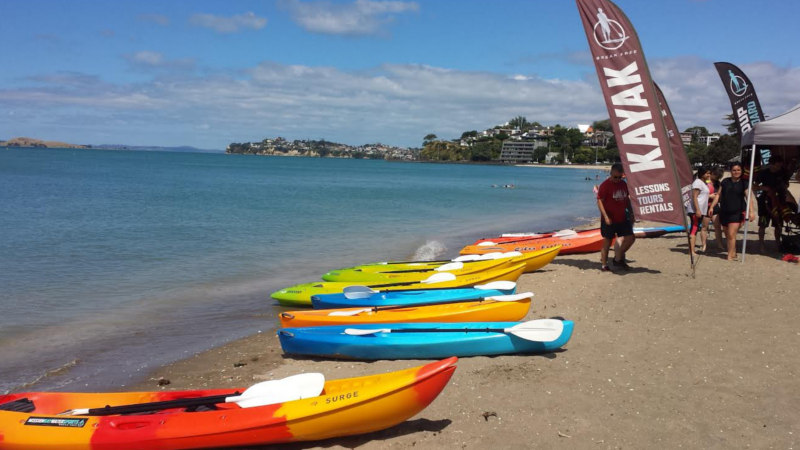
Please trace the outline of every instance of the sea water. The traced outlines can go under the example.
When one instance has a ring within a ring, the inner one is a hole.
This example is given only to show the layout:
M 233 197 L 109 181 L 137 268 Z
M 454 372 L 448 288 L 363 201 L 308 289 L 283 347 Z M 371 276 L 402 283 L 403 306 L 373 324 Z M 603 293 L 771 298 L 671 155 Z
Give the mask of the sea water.
M 222 154 L 14 148 L 0 151 L 0 393 L 15 390 L 95 390 L 121 388 L 142 379 L 154 368 L 234 339 L 259 332 L 274 332 L 278 308 L 269 293 L 296 283 L 318 280 L 327 270 L 376 261 L 455 257 L 462 246 L 502 232 L 543 231 L 569 227 L 597 214 L 592 188 L 596 171 L 480 165 L 407 163 L 367 160 L 267 157 Z

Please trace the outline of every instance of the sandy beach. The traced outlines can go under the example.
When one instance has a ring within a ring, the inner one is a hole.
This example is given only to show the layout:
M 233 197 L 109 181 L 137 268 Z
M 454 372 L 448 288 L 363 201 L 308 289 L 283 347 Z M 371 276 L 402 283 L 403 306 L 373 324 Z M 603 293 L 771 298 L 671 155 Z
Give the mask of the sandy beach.
M 399 426 L 378 433 L 294 445 L 289 448 L 473 448 L 794 448 L 800 435 L 800 330 L 795 322 L 800 313 L 797 284 L 800 266 L 781 261 L 778 253 L 748 255 L 745 264 L 725 261 L 724 253 L 711 250 L 700 256 L 692 278 L 685 235 L 678 234 L 638 240 L 629 253 L 632 271 L 608 273 L 599 271 L 599 254 L 560 256 L 543 270 L 520 277 L 518 290 L 536 293 L 528 319 L 560 316 L 575 321 L 575 335 L 562 351 L 554 354 L 463 358 L 448 388 L 425 411 Z M 314 370 L 331 379 L 383 372 L 420 365 L 425 361 L 341 361 L 283 357 L 274 331 L 267 331 L 162 368 L 135 389 L 157 390 L 159 379 L 170 380 L 162 389 L 247 386 L 256 382 Z M 754 249 L 755 229 L 751 227 L 749 248 Z

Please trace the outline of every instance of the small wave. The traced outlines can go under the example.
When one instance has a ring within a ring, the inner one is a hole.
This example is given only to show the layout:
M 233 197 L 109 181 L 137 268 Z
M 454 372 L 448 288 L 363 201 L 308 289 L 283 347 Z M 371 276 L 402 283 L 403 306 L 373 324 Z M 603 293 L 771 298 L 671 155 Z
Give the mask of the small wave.
M 434 241 L 428 241 L 423 245 L 416 250 L 414 254 L 413 259 L 422 261 L 429 260 L 433 260 L 441 256 L 448 248 L 442 243 L 438 241 L 432 240 Z
M 76 366 L 80 363 L 80 359 L 74 359 L 66 363 L 61 366 L 46 371 L 31 381 L 18 385 L 14 389 L 10 390 L 6 393 L 14 391 L 19 391 L 24 390 L 30 387 L 35 385 L 41 381 L 47 378 L 58 376 L 62 375 L 66 373 L 71 369 Z

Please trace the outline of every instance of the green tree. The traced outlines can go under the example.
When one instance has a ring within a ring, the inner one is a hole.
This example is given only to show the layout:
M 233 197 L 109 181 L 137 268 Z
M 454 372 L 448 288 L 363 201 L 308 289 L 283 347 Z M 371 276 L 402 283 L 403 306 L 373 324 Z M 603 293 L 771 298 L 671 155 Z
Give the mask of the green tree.
M 727 131 L 731 134 L 737 137 L 739 132 L 738 124 L 735 118 L 733 113 L 732 113 L 725 116 L 726 123 L 721 124 L 725 126 Z
M 437 139 L 437 136 L 435 134 L 431 133 L 431 134 L 426 135 L 423 140 L 423 147 L 427 145 L 428 143 L 432 142 Z
M 595 131 L 609 131 L 607 132 L 613 131 L 611 124 L 610 119 L 606 119 L 604 120 L 596 121 L 592 123 L 592 129 Z
M 530 128 L 530 125 L 526 118 L 522 116 L 518 116 L 509 121 L 509 126 L 525 131 Z
M 727 164 L 729 160 L 739 155 L 740 154 L 739 141 L 739 137 L 728 135 L 722 135 L 719 140 L 712 143 L 707 150 L 707 158 L 706 163 L 721 165 Z

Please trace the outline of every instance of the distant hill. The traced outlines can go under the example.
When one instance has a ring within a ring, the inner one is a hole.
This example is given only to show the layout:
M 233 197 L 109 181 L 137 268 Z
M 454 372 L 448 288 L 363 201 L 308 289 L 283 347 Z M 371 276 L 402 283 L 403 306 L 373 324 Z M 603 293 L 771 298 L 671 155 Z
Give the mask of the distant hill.
M 55 141 L 47 141 L 26 137 L 16 137 L 6 141 L 0 140 L 0 147 L 44 148 L 65 148 L 88 149 L 118 150 L 141 151 L 191 152 L 208 153 L 223 153 L 223 150 L 209 149 L 201 149 L 189 146 L 162 147 L 156 146 L 139 146 L 119 144 L 81 145 Z
M 23 147 L 46 148 L 89 148 L 91 146 L 71 144 L 63 142 L 53 141 L 47 141 L 26 137 L 16 137 L 6 141 L 0 141 L 0 147 Z
M 172 147 L 160 146 L 141 146 L 118 144 L 98 144 L 91 147 L 97 149 L 119 150 L 142 151 L 156 151 L 179 152 L 210 153 L 223 153 L 225 150 L 217 149 L 202 149 L 190 146 L 176 146 Z

